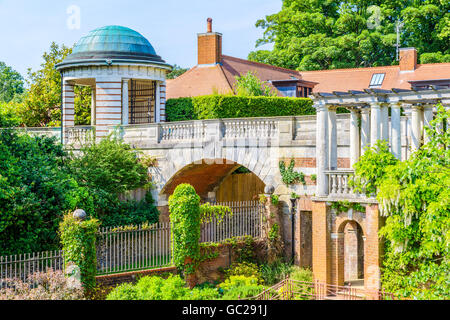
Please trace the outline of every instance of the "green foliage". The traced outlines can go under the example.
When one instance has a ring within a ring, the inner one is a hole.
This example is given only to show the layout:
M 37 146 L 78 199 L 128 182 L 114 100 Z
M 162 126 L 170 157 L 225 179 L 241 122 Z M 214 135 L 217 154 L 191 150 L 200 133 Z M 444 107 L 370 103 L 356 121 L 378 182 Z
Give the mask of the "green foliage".
M 297 266 L 292 266 L 290 271 L 289 278 L 298 281 L 309 282 L 313 282 L 313 274 L 311 270 L 309 269 L 301 268 Z
M 95 282 L 95 277 L 97 269 L 96 246 L 96 236 L 100 224 L 97 219 L 79 220 L 75 219 L 72 214 L 68 214 L 64 218 L 60 225 L 60 233 L 62 248 L 64 252 L 64 261 L 66 266 L 73 264 L 80 268 L 81 276 L 81 283 L 83 284 L 83 288 L 87 291 L 94 289 L 96 281 Z
M 312 70 L 369 67 L 395 64 L 395 45 L 396 39 L 395 24 L 399 19 L 405 24 L 401 34 L 401 47 L 416 47 L 419 55 L 440 52 L 444 55 L 450 54 L 449 44 L 450 38 L 450 5 L 448 1 L 399 1 L 383 0 L 377 1 L 349 0 L 345 1 L 329 0 L 310 1 L 298 0 L 284 0 L 280 11 L 256 22 L 256 26 L 264 29 L 264 36 L 257 41 L 257 46 L 268 43 L 274 43 L 273 51 L 263 50 L 252 52 L 247 57 L 251 60 L 297 70 Z
M 231 276 L 235 276 L 240 275 L 248 277 L 256 277 L 260 282 L 261 284 L 262 278 L 257 264 L 250 262 L 234 262 L 226 271 L 225 269 L 225 274 L 226 278 L 230 278 Z
M 167 74 L 167 79 L 174 79 L 178 77 L 183 74 L 189 70 L 188 68 L 183 68 L 175 64 L 172 69 L 172 71 Z
M 139 202 L 131 200 L 125 202 L 119 201 L 119 195 L 135 189 L 152 187 L 147 167 L 139 160 L 140 151 L 135 150 L 112 134 L 98 142 L 91 141 L 83 145 L 79 154 L 71 153 L 68 165 L 70 171 L 80 185 L 89 189 L 94 202 L 94 208 L 83 208 L 88 214 L 98 218 L 102 221 L 104 226 L 114 226 L 126 224 L 140 224 L 146 222 L 157 222 L 159 214 L 153 203 L 152 195 L 149 191 L 144 200 Z
M 65 46 L 60 46 L 53 42 L 48 52 L 44 52 L 43 57 L 43 61 L 40 69 L 36 71 L 28 70 L 28 78 L 27 82 L 29 87 L 25 95 L 23 108 L 17 111 L 24 125 L 32 127 L 47 126 L 59 126 L 61 121 L 61 74 L 55 69 L 55 65 L 63 61 L 67 55 L 71 53 L 72 49 Z M 90 115 L 91 91 L 90 87 L 85 86 L 81 87 L 76 86 L 74 90 L 75 92 L 75 125 L 90 124 Z
M 168 122 L 183 121 L 190 120 L 197 120 L 198 118 L 194 110 L 192 99 L 194 98 L 188 97 L 184 98 L 168 99 L 166 102 L 166 114 Z
M 311 181 L 316 182 L 317 180 L 317 175 L 315 174 L 313 174 L 310 176 L 311 180 Z
M 385 224 L 380 230 L 380 234 L 385 240 L 382 281 L 383 287 L 388 291 L 399 295 L 416 299 L 444 299 L 450 297 L 450 292 L 448 284 L 450 267 L 450 230 L 450 148 L 450 130 L 441 130 L 443 122 L 450 120 L 450 111 L 446 111 L 442 106 L 438 106 L 438 114 L 431 124 L 431 129 L 426 128 L 430 141 L 410 156 L 408 160 L 402 162 L 394 161 L 386 165 L 376 162 L 378 158 L 374 154 L 360 160 L 357 173 L 360 177 L 367 180 L 372 179 L 372 184 L 378 188 L 377 199 L 380 205 L 381 214 L 387 217 Z M 379 171 L 374 170 L 375 166 L 384 168 Z
M 135 285 L 127 283 L 119 285 L 109 293 L 106 300 L 212 300 L 220 298 L 219 291 L 215 288 L 207 287 L 201 288 L 196 286 L 193 290 L 189 290 L 186 286 L 186 282 L 179 276 L 170 275 L 167 279 L 157 276 L 146 276 L 141 278 Z
M 236 76 L 236 81 L 234 85 L 235 87 L 235 91 L 237 96 L 242 96 L 246 97 L 251 96 L 276 96 L 274 89 L 269 86 L 261 81 L 257 76 L 255 72 L 250 71 L 245 74 L 241 76 Z
M 222 223 L 223 219 L 226 214 L 232 216 L 233 214 L 230 208 L 226 206 L 216 205 L 211 205 L 210 203 L 206 203 L 200 206 L 201 218 L 201 223 L 210 222 L 214 216 L 217 220 L 217 223 Z
M 178 269 L 184 269 L 185 273 L 188 274 L 195 272 L 195 263 L 200 257 L 200 248 L 199 244 L 201 228 L 200 198 L 193 187 L 188 184 L 180 184 L 175 188 L 174 192 L 169 198 L 169 209 L 171 217 L 171 240 L 173 244 L 173 262 Z M 185 260 L 190 258 L 190 261 Z
M 265 284 L 271 286 L 279 282 L 287 277 L 292 271 L 291 264 L 283 262 L 282 260 L 278 260 L 274 262 L 262 264 L 260 267 L 260 273 L 263 280 Z
M 64 160 L 66 154 L 61 145 L 56 143 L 56 139 L 43 137 L 33 137 L 11 129 L 2 129 L 0 136 L 0 255 L 15 254 L 59 249 L 58 226 L 63 217 L 64 212 L 72 211 L 79 207 L 87 207 L 92 206 L 92 199 L 87 189 L 80 186 L 67 170 Z M 4 126 L 13 124 L 15 121 L 0 114 L 0 124 Z
M 302 184 L 306 184 L 305 177 L 305 175 L 301 172 L 294 172 L 295 160 L 293 159 L 292 158 L 289 165 L 287 169 L 285 163 L 282 159 L 279 163 L 279 168 L 283 183 L 285 183 L 287 186 L 293 184 L 301 182 Z
M 234 275 L 219 284 L 219 288 L 223 290 L 223 300 L 234 300 L 252 297 L 260 293 L 263 289 L 260 280 L 254 276 Z
M 300 115 L 315 115 L 315 110 L 312 106 L 312 101 L 307 98 L 263 97 L 265 96 L 251 96 L 247 97 L 228 95 L 209 95 L 187 98 L 168 99 L 166 106 L 168 121 L 195 120 L 206 119 L 254 117 L 289 116 Z
M 345 200 L 343 201 L 338 201 L 332 202 L 331 207 L 331 208 L 336 210 L 337 213 L 346 212 L 347 212 L 351 209 L 358 212 L 365 212 L 365 207 L 360 204 L 355 202 L 350 202 Z
M 237 263 L 246 262 L 251 262 L 249 263 L 255 262 L 256 256 L 254 249 L 254 238 L 250 236 L 239 236 L 224 240 L 224 244 L 225 243 L 231 244 L 234 254 L 234 259 Z
M 21 95 L 24 90 L 24 84 L 22 76 L 16 71 L 9 66 L 8 66 L 3 62 L 0 61 L 0 102 L 9 102 L 14 99 L 15 95 Z
M 387 171 L 389 166 L 395 165 L 398 161 L 393 154 L 389 152 L 389 147 L 385 141 L 377 141 L 376 145 L 372 147 L 367 147 L 363 155 L 361 156 L 359 161 L 354 165 L 355 175 L 350 181 L 350 185 L 354 187 L 354 191 L 368 195 L 376 194 L 379 178 L 383 176 Z
M 279 198 L 278 195 L 271 194 L 273 195 L 270 196 L 271 202 L 272 204 L 276 206 L 276 204 L 277 206 L 279 202 Z
M 276 222 L 275 225 L 274 223 L 269 231 L 268 237 L 270 241 L 275 241 L 279 236 L 279 226 Z

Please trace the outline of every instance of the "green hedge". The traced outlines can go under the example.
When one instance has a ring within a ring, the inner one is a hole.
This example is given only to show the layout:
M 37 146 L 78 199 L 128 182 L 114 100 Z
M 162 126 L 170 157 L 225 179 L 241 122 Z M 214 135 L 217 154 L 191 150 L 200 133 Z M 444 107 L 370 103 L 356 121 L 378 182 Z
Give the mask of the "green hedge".
M 266 97 L 264 96 L 246 97 L 227 95 L 208 95 L 204 96 L 185 98 L 168 99 L 166 105 L 166 109 L 167 121 L 171 122 L 175 121 L 224 118 L 259 117 L 284 116 L 309 115 L 315 115 L 315 110 L 312 106 L 312 100 L 308 98 Z

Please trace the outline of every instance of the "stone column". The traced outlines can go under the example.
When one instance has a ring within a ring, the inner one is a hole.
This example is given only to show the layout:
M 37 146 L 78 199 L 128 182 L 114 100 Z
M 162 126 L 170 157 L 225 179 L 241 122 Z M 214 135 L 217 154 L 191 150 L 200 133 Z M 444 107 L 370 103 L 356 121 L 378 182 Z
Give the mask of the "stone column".
M 383 104 L 381 107 L 381 120 L 380 125 L 381 135 L 381 139 L 386 141 L 389 145 L 389 108 L 387 104 Z
M 354 164 L 358 161 L 360 154 L 360 114 L 356 109 L 352 108 L 351 110 L 350 119 L 350 167 L 352 168 Z
M 400 160 L 402 155 L 401 150 L 401 104 L 397 103 L 399 104 L 393 104 L 391 108 L 391 151 L 396 158 Z
M 431 122 L 433 119 L 433 105 L 426 105 L 423 110 L 424 128 L 424 143 L 428 143 L 430 140 L 430 138 L 426 131 L 425 127 L 431 128 Z
M 364 154 L 364 150 L 366 146 L 370 146 L 370 108 L 368 107 L 363 107 L 361 110 L 361 155 Z
M 421 130 L 421 115 L 422 111 L 420 107 L 416 105 L 413 105 L 411 109 L 411 133 L 410 131 L 411 138 L 411 149 L 413 152 L 419 149 L 420 147 L 422 137 Z
M 328 178 L 325 172 L 328 168 L 328 160 L 329 162 L 328 153 L 328 107 L 321 105 L 316 107 L 317 112 L 316 131 L 316 152 L 317 174 L 317 183 L 316 192 L 317 196 L 324 196 L 328 195 Z
M 62 86 L 62 96 L 63 94 L 62 101 L 62 128 L 63 132 L 62 137 L 62 142 L 63 144 L 67 142 L 69 133 L 67 128 L 74 127 L 74 118 L 75 114 L 74 105 L 74 86 L 63 79 Z
M 337 170 L 337 129 L 336 108 L 334 107 L 329 107 L 328 110 L 328 124 L 329 128 L 328 132 L 329 160 L 329 170 Z
M 381 132 L 380 128 L 381 116 L 381 108 L 380 103 L 376 102 L 375 103 L 371 103 L 371 140 L 370 138 L 371 147 L 374 147 L 377 141 L 381 139 Z
M 128 125 L 129 123 L 129 79 L 122 79 L 122 125 Z

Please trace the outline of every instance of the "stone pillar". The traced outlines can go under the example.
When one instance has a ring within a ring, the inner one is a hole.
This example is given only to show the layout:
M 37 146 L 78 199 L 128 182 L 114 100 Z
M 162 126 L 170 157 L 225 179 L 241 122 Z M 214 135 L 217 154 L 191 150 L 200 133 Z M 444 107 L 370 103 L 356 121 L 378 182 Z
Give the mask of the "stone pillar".
M 122 125 L 128 125 L 129 123 L 129 79 L 122 79 Z
M 67 128 L 74 127 L 74 118 L 75 114 L 74 103 L 74 86 L 63 79 L 62 86 L 62 96 L 63 94 L 62 101 L 62 125 L 63 131 L 62 142 L 64 145 L 68 139 L 68 132 Z
M 337 129 L 336 108 L 334 107 L 329 107 L 328 110 L 328 124 L 329 128 L 328 133 L 329 158 L 329 170 L 337 170 Z
M 328 214 L 329 208 L 326 204 L 326 202 L 318 202 L 314 201 L 312 205 L 312 226 L 313 258 L 313 272 L 314 280 L 329 284 L 331 279 L 330 241 L 330 233 L 328 221 Z
M 364 243 L 365 247 L 364 254 L 364 281 L 365 289 L 370 290 L 380 290 L 381 286 L 381 271 L 380 271 L 382 252 L 382 243 L 378 233 L 381 226 L 381 220 L 377 203 L 366 206 L 366 227 L 365 234 L 366 238 Z M 368 299 L 378 299 L 378 295 L 369 296 Z
M 360 116 L 359 112 L 355 109 L 351 109 L 350 120 L 350 167 L 352 168 L 354 164 L 358 161 L 360 154 Z
M 316 152 L 317 174 L 317 183 L 316 192 L 317 196 L 324 196 L 328 195 L 328 178 L 325 172 L 328 168 L 328 160 L 329 162 L 328 153 L 328 108 L 325 106 L 316 106 L 317 113 L 316 130 Z
M 380 125 L 381 135 L 381 139 L 387 142 L 389 146 L 389 108 L 387 104 L 383 104 L 381 107 L 381 120 Z
M 166 84 L 165 82 L 161 82 L 159 86 L 160 88 L 159 93 L 160 91 L 160 97 L 159 95 L 160 103 L 160 122 L 166 122 L 166 114 L 165 110 L 166 100 Z
M 278 205 L 272 204 L 271 196 L 272 196 L 274 191 L 274 187 L 270 185 L 267 185 L 264 190 L 265 200 L 265 222 L 263 226 L 263 237 L 267 239 L 268 246 L 267 249 L 267 259 L 269 263 L 273 263 L 281 257 L 283 253 L 284 247 L 282 239 L 283 239 L 282 228 L 283 230 L 282 223 L 280 216 L 279 209 Z
M 402 155 L 401 148 L 401 104 L 394 104 L 391 108 L 391 151 L 396 158 L 400 160 Z
M 97 87 L 93 86 L 91 88 L 91 126 L 95 126 L 96 114 L 96 88 Z
M 421 128 L 421 115 L 422 111 L 420 107 L 416 105 L 413 105 L 411 109 L 411 130 L 410 134 L 411 138 L 411 147 L 412 153 L 420 148 L 421 141 L 422 139 Z
M 363 107 L 361 110 L 361 155 L 364 154 L 364 150 L 366 146 L 370 146 L 370 108 L 368 107 Z
M 433 119 L 433 105 L 426 105 L 423 110 L 424 128 L 424 143 L 428 143 L 430 140 L 430 138 L 426 131 L 425 127 L 431 128 L 431 122 Z
M 380 128 L 381 116 L 381 108 L 380 103 L 376 102 L 375 103 L 371 103 L 371 139 L 370 138 L 371 147 L 374 147 L 377 141 L 381 139 L 381 132 Z
M 157 123 L 161 122 L 161 116 L 160 99 L 161 94 L 160 91 L 160 82 L 158 81 L 156 81 L 155 98 L 155 122 Z
M 96 79 L 96 139 L 100 139 L 108 135 L 109 129 L 122 123 L 122 78 L 105 78 L 105 79 Z

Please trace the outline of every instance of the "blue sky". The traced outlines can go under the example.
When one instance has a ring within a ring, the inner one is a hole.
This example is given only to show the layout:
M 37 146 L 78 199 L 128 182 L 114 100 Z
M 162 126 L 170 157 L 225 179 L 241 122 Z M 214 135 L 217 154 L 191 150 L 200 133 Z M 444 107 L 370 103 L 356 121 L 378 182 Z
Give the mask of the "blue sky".
M 80 38 L 91 30 L 106 25 L 121 25 L 129 27 L 141 33 L 150 41 L 157 51 L 168 63 L 191 67 L 196 64 L 197 47 L 197 33 L 206 31 L 206 18 L 213 17 L 213 30 L 223 34 L 223 54 L 244 58 L 255 48 L 256 40 L 262 35 L 263 30 L 255 27 L 255 22 L 259 19 L 279 11 L 281 7 L 281 0 L 228 0 L 224 1 L 214 0 L 90 0 L 0 0 L 0 60 L 11 66 L 25 76 L 28 68 L 38 69 L 43 52 L 47 51 L 52 41 L 71 46 Z M 80 9 L 80 29 L 69 28 L 66 23 L 71 16 L 67 11 L 73 4 Z M 271 48 L 271 44 L 260 48 Z

